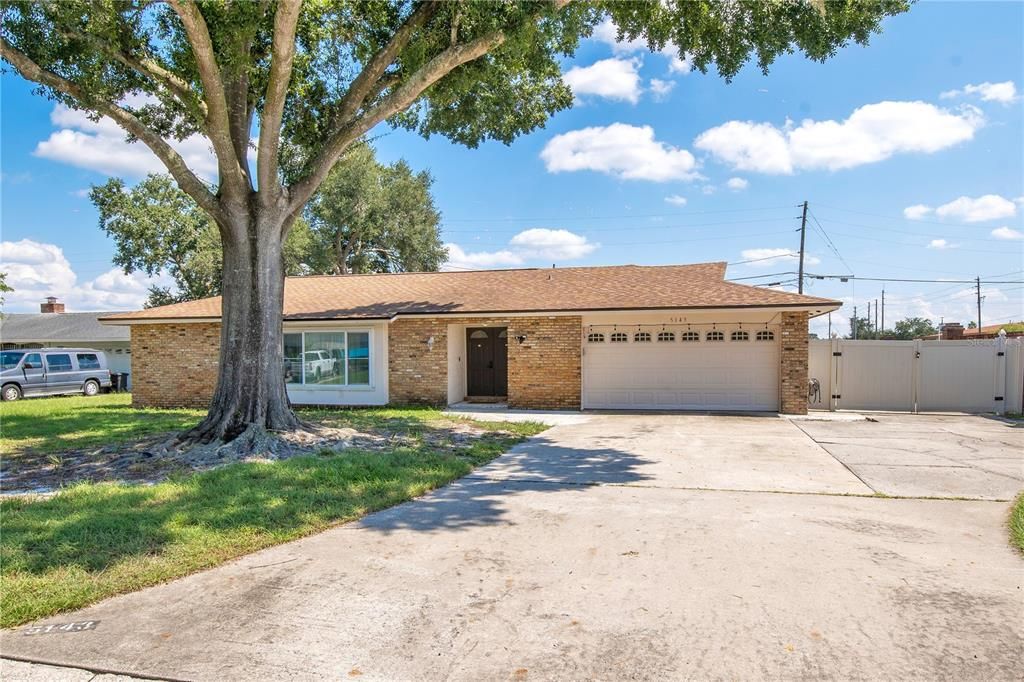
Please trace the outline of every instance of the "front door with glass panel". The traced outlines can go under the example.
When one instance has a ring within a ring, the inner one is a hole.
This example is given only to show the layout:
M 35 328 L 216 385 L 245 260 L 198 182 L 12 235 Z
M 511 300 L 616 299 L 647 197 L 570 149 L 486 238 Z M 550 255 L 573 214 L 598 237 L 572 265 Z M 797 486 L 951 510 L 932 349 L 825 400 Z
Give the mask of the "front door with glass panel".
M 467 333 L 467 396 L 472 397 L 497 397 L 506 396 L 508 383 L 507 370 L 507 328 L 468 328 Z

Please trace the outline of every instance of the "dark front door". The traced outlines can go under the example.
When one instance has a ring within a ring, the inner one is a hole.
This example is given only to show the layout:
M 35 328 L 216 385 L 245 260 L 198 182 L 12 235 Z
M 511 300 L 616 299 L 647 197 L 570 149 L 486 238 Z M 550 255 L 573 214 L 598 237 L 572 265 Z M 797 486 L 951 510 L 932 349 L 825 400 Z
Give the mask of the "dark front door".
M 467 333 L 467 396 L 507 396 L 507 330 L 503 328 L 468 328 Z

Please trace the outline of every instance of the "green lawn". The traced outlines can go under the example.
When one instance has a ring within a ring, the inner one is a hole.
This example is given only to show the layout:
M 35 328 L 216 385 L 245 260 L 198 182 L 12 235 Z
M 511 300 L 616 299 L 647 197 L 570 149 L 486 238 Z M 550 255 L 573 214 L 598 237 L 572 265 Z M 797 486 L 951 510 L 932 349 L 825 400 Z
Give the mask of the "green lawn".
M 101 599 L 189 574 L 256 550 L 316 532 L 415 497 L 459 477 L 545 427 L 537 424 L 471 423 L 482 431 L 466 441 L 463 423 L 432 409 L 362 409 L 303 412 L 307 420 L 405 436 L 402 446 L 379 451 L 346 450 L 273 462 L 243 462 L 150 485 L 87 483 L 74 485 L 49 498 L 10 498 L 0 500 L 3 532 L 0 536 L 0 626 L 9 627 L 87 605 Z M 136 411 L 118 403 L 124 397 L 108 396 L 93 402 L 70 398 L 78 408 L 56 409 L 66 432 L 49 423 L 35 400 L 3 407 L 4 431 L 11 408 L 38 410 L 35 434 L 27 417 L 18 422 L 16 444 L 40 443 L 52 437 L 77 445 L 90 438 L 116 437 L 181 428 L 196 420 L 198 412 Z M 98 416 L 99 425 L 77 415 L 80 410 Z
M 1022 552 L 1024 552 L 1024 492 L 1022 492 L 1015 501 L 1011 510 L 1009 524 L 1011 535 L 1011 542 Z
M 201 410 L 132 409 L 130 405 L 131 395 L 124 393 L 110 393 L 93 397 L 75 396 L 29 399 L 0 403 L 0 455 L 7 457 L 29 452 L 42 453 L 53 453 L 75 448 L 86 448 L 166 432 L 179 431 L 198 422 L 205 412 Z

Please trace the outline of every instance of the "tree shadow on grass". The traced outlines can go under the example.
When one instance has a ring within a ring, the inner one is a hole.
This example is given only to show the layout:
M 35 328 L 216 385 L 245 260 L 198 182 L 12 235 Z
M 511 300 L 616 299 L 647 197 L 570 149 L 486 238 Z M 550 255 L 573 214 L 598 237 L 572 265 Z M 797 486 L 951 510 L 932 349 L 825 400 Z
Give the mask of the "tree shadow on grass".
M 337 454 L 298 457 L 276 462 L 245 462 L 150 486 L 108 484 L 74 487 L 46 500 L 4 499 L 4 532 L 0 540 L 5 572 L 41 573 L 61 567 L 77 567 L 90 572 L 102 571 L 128 558 L 156 557 L 166 550 L 190 553 L 189 547 L 209 546 L 214 551 L 237 555 L 301 536 L 421 496 L 425 496 L 364 519 L 362 527 L 384 531 L 404 528 L 425 531 L 456 530 L 505 522 L 505 498 L 524 489 L 554 491 L 601 483 L 628 483 L 647 478 L 636 470 L 645 460 L 630 453 L 609 449 L 582 451 L 558 446 L 541 436 L 491 464 L 502 464 L 483 479 L 479 474 L 468 476 L 445 488 L 433 490 L 472 471 L 472 461 L 485 459 L 504 449 L 509 440 L 496 437 L 474 455 L 464 456 L 426 447 L 405 447 L 376 452 L 347 450 Z

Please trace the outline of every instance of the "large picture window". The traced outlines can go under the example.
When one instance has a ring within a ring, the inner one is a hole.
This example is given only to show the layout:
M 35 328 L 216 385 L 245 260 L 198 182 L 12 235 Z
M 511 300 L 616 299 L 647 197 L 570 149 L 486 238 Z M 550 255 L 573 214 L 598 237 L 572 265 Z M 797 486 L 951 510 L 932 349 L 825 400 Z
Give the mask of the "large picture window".
M 292 384 L 335 386 L 368 386 L 370 382 L 370 354 L 369 331 L 331 331 L 327 332 L 285 332 L 284 337 L 284 371 L 286 382 Z

